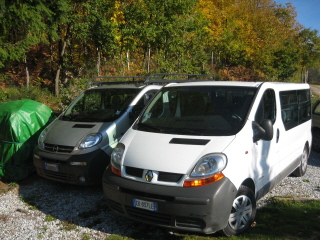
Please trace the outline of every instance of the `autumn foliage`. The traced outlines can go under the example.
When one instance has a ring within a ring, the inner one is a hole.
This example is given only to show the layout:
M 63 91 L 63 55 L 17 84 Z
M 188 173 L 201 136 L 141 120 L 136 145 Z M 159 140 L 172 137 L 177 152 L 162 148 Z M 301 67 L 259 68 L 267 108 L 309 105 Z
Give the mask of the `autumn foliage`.
M 305 80 L 307 69 L 319 63 L 320 56 L 319 51 L 320 42 L 317 30 L 305 29 L 297 20 L 293 4 L 281 5 L 272 0 L 80 0 L 4 0 L 0 7 L 0 85 L 1 89 L 14 85 L 47 87 L 58 96 L 61 88 L 66 87 L 78 78 L 88 78 L 98 75 L 146 75 L 157 72 L 202 73 L 216 74 L 217 79 L 240 81 L 280 81 Z

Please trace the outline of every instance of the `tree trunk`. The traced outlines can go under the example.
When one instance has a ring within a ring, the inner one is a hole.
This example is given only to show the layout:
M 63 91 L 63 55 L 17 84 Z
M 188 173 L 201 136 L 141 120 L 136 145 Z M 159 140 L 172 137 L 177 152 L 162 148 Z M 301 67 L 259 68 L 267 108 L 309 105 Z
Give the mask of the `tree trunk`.
M 148 51 L 148 58 L 147 62 L 148 60 L 147 67 L 147 72 L 149 73 L 150 72 L 150 68 L 151 54 L 151 50 L 149 46 Z
M 126 52 L 127 64 L 127 68 L 129 72 L 130 70 L 130 64 L 129 51 Z
M 98 47 L 97 50 L 97 76 L 100 76 L 100 72 L 101 60 L 100 51 Z
M 61 50 L 59 58 L 59 63 L 58 68 L 56 73 L 55 82 L 55 96 L 58 97 L 59 97 L 59 81 L 61 69 L 63 65 L 63 60 L 64 62 L 63 58 L 65 53 L 65 50 L 67 43 L 64 39 L 60 40 Z
M 28 68 L 27 63 L 26 55 L 24 55 L 25 70 L 26 72 L 26 87 L 29 88 L 30 79 L 29 76 L 29 72 Z

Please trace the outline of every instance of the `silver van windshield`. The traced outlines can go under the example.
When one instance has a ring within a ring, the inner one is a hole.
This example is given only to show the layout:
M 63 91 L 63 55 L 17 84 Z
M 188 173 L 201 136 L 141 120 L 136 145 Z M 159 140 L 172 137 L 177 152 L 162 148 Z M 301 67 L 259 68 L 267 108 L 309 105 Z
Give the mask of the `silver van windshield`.
M 135 126 L 135 129 L 143 131 L 175 134 L 188 135 L 219 136 L 234 135 L 243 127 L 248 112 L 255 94 L 257 88 L 239 87 L 208 86 L 196 87 L 167 87 L 162 89 L 150 103 Z
M 140 89 L 118 88 L 120 89 L 92 89 L 88 90 L 83 93 L 72 103 L 61 117 L 60 119 L 66 121 L 89 122 L 108 122 L 113 121 L 120 117 L 126 110 L 128 106 L 137 94 L 139 93 Z

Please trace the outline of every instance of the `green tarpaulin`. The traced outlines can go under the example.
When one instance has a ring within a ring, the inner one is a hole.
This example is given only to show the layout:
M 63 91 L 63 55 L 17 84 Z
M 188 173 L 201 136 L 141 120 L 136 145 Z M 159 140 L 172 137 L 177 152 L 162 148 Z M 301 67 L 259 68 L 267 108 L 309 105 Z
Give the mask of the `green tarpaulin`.
M 34 170 L 32 158 L 33 149 L 36 146 L 38 137 L 42 130 L 52 121 L 53 115 L 52 110 L 44 104 L 32 100 L 26 99 L 22 100 L 0 103 L 0 179 L 15 181 L 21 180 L 29 176 Z

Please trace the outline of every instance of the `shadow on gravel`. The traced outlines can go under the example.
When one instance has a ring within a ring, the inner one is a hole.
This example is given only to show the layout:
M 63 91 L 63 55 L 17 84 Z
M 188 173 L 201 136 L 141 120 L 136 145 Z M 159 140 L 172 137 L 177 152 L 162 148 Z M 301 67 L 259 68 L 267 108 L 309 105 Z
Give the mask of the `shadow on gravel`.
M 89 228 L 109 234 L 116 234 L 120 236 L 136 239 L 164 239 L 169 240 L 182 239 L 189 235 L 188 233 L 176 234 L 169 233 L 169 230 L 129 220 L 112 212 L 108 207 L 103 194 L 102 186 L 86 187 L 59 183 L 41 178 L 35 173 L 19 183 L 19 193 L 21 200 L 28 205 L 30 210 L 38 210 L 47 215 L 46 221 L 52 221 L 57 219 L 65 223 L 65 226 L 76 226 Z M 310 165 L 320 167 L 320 154 L 312 151 L 308 163 Z M 214 237 L 216 234 L 209 236 Z M 194 234 L 190 234 L 190 237 Z
M 57 219 L 61 221 L 67 230 L 78 227 L 84 227 L 110 234 L 114 234 L 135 239 L 180 239 L 180 237 L 171 233 L 166 229 L 156 227 L 129 220 L 112 212 L 108 207 L 103 194 L 102 186 L 86 187 L 59 183 L 40 178 L 36 173 L 19 183 L 19 191 L 20 199 L 28 206 L 30 210 L 37 210 L 42 212 L 47 215 L 44 221 L 53 221 Z
M 309 165 L 317 167 L 320 167 L 320 153 L 313 151 L 311 151 L 308 162 L 308 166 Z

